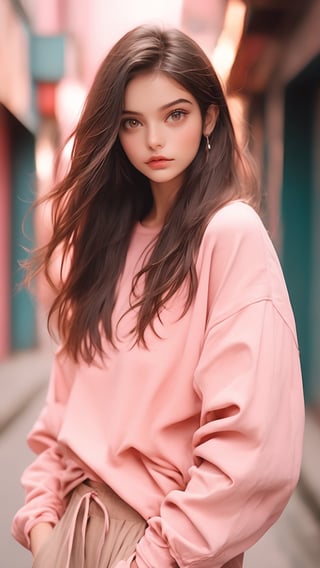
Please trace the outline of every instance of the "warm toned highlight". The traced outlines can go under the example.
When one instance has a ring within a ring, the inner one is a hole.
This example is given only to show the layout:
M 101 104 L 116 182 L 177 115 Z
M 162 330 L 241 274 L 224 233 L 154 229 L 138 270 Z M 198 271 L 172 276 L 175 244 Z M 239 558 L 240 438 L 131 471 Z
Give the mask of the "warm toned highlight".
M 111 322 L 117 283 L 123 269 L 130 240 L 136 223 L 144 218 L 153 205 L 149 181 L 130 164 L 123 151 L 118 137 L 125 89 L 129 81 L 141 72 L 157 70 L 166 74 L 181 84 L 198 102 L 203 120 L 210 105 L 216 105 L 218 112 L 217 122 L 210 138 L 211 152 L 206 152 L 206 142 L 203 138 L 196 156 L 186 173 L 184 184 L 179 191 L 146 263 L 136 278 L 135 283 L 143 276 L 145 282 L 143 296 L 135 298 L 133 282 L 132 303 L 138 310 L 136 327 L 133 331 L 136 341 L 144 343 L 145 329 L 150 326 L 168 300 L 186 283 L 188 291 L 185 310 L 190 306 L 197 288 L 195 261 L 202 237 L 209 220 L 215 211 L 232 199 L 242 199 L 256 207 L 259 199 L 255 180 L 243 151 L 239 150 L 223 90 L 210 61 L 195 42 L 178 30 L 163 30 L 157 27 L 140 26 L 125 35 L 112 49 L 102 63 L 87 97 L 81 117 L 75 131 L 70 166 L 66 175 L 53 189 L 48 197 L 52 207 L 52 235 L 46 246 L 35 251 L 28 265 L 28 280 L 33 279 L 41 270 L 55 289 L 55 298 L 49 312 L 49 322 L 54 316 L 60 338 L 67 352 L 76 360 L 80 357 L 90 363 L 98 352 L 102 354 L 101 330 L 107 340 L 113 344 L 114 337 Z M 50 265 L 58 250 L 62 253 L 61 276 L 68 261 L 68 268 L 59 285 L 55 285 L 50 278 Z

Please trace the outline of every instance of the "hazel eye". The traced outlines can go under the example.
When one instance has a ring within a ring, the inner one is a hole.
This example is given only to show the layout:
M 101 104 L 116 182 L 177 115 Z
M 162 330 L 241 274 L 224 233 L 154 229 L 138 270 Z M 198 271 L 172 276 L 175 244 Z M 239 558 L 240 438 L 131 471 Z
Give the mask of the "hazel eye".
M 175 110 L 169 115 L 168 119 L 174 122 L 178 122 L 179 121 L 187 114 L 186 111 L 179 110 Z
M 141 123 L 136 119 L 125 119 L 122 124 L 123 128 L 128 129 L 134 129 L 140 126 Z

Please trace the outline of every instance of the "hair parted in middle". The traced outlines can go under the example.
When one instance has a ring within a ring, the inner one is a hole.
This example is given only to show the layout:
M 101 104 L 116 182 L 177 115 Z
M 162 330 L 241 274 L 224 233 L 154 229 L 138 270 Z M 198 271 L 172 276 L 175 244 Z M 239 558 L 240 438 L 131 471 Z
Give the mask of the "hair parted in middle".
M 196 257 L 205 228 L 212 214 L 230 199 L 242 199 L 257 207 L 258 193 L 254 177 L 243 153 L 238 146 L 223 89 L 210 61 L 200 47 L 189 37 L 177 29 L 162 29 L 156 26 L 139 26 L 126 34 L 114 45 L 101 64 L 88 95 L 78 124 L 75 130 L 73 147 L 69 169 L 64 178 L 53 189 L 49 197 L 52 205 L 53 232 L 49 244 L 35 252 L 33 260 L 33 276 L 43 268 L 50 283 L 50 265 L 55 251 L 62 250 L 62 265 L 68 258 L 68 271 L 56 293 L 49 315 L 49 321 L 54 313 L 57 317 L 58 330 L 66 351 L 77 360 L 80 356 L 90 363 L 97 352 L 102 354 L 101 328 L 109 343 L 114 342 L 111 320 L 119 277 L 123 269 L 130 240 L 135 224 L 144 218 L 152 207 L 152 196 L 149 181 L 131 165 L 122 148 L 118 137 L 126 86 L 134 77 L 147 72 L 160 72 L 175 80 L 197 100 L 203 121 L 210 105 L 216 105 L 218 115 L 214 129 L 209 138 L 211 150 L 207 152 L 207 139 L 203 136 L 196 156 L 186 172 L 185 179 L 168 214 L 148 260 L 137 276 L 132 290 L 133 306 L 137 311 L 136 327 L 133 331 L 137 341 L 145 345 L 144 336 L 146 329 L 160 313 L 166 303 L 184 283 L 188 284 L 185 311 L 189 308 L 197 288 Z M 144 279 L 144 292 L 137 300 L 133 288 L 142 275 Z

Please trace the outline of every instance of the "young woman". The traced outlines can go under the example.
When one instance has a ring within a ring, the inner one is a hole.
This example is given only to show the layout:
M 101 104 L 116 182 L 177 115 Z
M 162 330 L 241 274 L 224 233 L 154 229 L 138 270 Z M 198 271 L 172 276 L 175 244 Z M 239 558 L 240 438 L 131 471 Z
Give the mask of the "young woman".
M 56 293 L 49 316 L 57 324 L 61 345 L 55 357 L 46 405 L 27 439 L 37 457 L 22 475 L 27 501 L 13 519 L 13 535 L 34 554 L 34 568 L 126 567 L 152 568 L 185 567 L 242 567 L 244 552 L 278 519 L 296 485 L 300 467 L 304 413 L 299 357 L 294 320 L 280 265 L 267 233 L 257 213 L 258 197 L 254 180 L 237 143 L 222 88 L 209 60 L 198 46 L 180 31 L 141 26 L 127 33 L 110 51 L 97 74 L 75 133 L 71 165 L 65 177 L 52 191 L 53 231 L 47 246 L 34 254 L 32 276 L 43 270 Z M 59 278 L 53 278 L 52 266 L 58 252 L 62 258 Z

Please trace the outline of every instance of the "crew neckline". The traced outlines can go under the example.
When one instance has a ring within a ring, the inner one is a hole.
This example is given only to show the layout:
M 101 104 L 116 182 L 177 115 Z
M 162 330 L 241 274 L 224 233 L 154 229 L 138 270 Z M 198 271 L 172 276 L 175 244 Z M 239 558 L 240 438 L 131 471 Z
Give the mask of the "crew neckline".
M 139 233 L 147 234 L 151 235 L 155 235 L 159 233 L 161 231 L 161 227 L 147 227 L 144 225 L 143 225 L 141 221 L 138 221 L 136 226 Z

